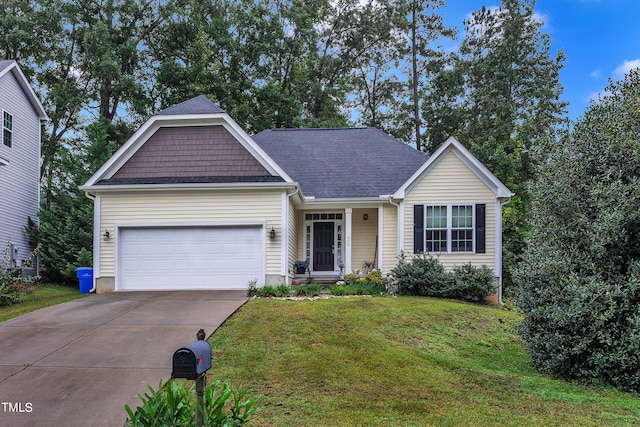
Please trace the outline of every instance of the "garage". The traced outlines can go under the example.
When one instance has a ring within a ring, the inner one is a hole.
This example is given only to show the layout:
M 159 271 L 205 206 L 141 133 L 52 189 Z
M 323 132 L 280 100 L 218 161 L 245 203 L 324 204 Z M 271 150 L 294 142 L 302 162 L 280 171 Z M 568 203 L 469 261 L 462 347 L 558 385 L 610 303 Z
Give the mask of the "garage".
M 241 226 L 217 227 L 123 227 L 119 229 L 118 248 L 118 279 L 117 289 L 122 290 L 201 290 L 246 289 L 250 280 L 264 278 L 264 235 L 262 226 Z

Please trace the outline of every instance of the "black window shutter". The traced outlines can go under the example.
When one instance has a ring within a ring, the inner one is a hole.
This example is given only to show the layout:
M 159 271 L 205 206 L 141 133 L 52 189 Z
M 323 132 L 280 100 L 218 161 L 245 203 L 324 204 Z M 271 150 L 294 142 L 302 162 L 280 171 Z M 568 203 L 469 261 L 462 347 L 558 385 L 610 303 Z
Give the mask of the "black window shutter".
M 414 253 L 419 253 L 424 252 L 424 205 L 414 205 Z
M 476 204 L 476 253 L 486 253 L 486 204 Z

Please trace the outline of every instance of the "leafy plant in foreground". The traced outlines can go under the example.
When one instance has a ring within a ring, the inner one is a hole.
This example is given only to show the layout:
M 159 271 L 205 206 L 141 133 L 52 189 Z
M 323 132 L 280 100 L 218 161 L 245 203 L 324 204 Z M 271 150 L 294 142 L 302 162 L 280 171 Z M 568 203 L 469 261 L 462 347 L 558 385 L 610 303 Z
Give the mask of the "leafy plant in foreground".
M 186 388 L 185 383 L 169 380 L 163 385 L 161 381 L 157 390 L 148 385 L 151 394 L 145 393 L 144 397 L 139 395 L 143 406 L 138 406 L 134 412 L 129 406 L 125 404 L 125 410 L 128 416 L 125 427 L 171 426 L 188 427 L 196 426 L 195 416 L 198 406 L 195 395 L 195 387 Z M 248 422 L 251 416 L 260 409 L 254 406 L 258 398 L 246 399 L 246 394 L 240 386 L 238 391 L 232 390 L 227 382 L 216 380 L 205 388 L 203 397 L 204 409 L 204 427 L 241 426 Z

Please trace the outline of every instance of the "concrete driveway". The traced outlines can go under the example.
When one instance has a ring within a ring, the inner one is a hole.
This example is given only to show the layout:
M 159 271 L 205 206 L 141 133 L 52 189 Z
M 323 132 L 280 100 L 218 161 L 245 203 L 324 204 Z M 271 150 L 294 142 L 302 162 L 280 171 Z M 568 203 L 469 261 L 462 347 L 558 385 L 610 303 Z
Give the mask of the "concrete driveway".
M 134 409 L 141 403 L 137 395 L 148 391 L 147 383 L 156 389 L 160 381 L 170 378 L 173 351 L 196 340 L 196 333 L 201 327 L 210 335 L 247 300 L 246 291 L 180 291 L 176 292 L 121 292 L 96 295 L 46 308 L 0 324 L 0 426 L 123 426 L 126 416 L 123 405 L 127 404 Z

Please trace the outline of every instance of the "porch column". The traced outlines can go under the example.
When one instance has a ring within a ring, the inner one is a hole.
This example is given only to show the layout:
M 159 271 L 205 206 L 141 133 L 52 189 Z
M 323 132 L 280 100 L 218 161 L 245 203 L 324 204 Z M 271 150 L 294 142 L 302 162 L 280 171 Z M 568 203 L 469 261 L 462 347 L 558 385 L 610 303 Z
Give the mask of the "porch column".
M 348 207 L 350 208 L 345 208 L 345 245 L 344 250 L 345 264 L 345 268 L 344 273 L 347 274 L 351 273 L 352 269 L 351 263 L 352 253 L 351 255 L 352 248 L 351 244 L 352 236 L 352 208 Z
M 378 240 L 377 265 L 373 267 L 381 271 L 383 267 L 383 256 L 384 252 L 383 248 L 384 236 L 384 206 L 380 205 L 378 208 Z

